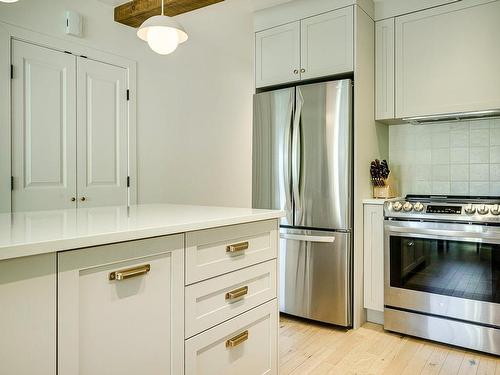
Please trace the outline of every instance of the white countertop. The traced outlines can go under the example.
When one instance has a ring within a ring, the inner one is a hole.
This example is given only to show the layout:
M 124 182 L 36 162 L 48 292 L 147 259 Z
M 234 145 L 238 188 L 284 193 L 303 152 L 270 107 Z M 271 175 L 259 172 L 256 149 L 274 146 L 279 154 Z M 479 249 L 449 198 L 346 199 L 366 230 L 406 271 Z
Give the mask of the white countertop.
M 215 207 L 163 204 L 151 204 L 128 207 L 106 207 L 0 214 L 0 260 L 19 257 L 60 251 L 178 233 L 249 222 L 274 219 L 284 216 L 284 212 L 280 211 L 243 208 Z

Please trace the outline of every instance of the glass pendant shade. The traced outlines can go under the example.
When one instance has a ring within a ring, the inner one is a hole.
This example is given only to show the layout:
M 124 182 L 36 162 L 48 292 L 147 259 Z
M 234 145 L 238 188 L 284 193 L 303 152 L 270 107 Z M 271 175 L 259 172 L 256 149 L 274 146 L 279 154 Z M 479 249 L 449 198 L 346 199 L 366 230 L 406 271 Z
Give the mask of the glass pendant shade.
M 175 51 L 179 44 L 183 43 L 188 39 L 188 35 L 180 24 L 172 18 L 164 15 L 157 15 L 149 18 L 141 25 L 137 33 L 139 38 L 147 42 L 151 49 L 158 54 L 166 55 Z

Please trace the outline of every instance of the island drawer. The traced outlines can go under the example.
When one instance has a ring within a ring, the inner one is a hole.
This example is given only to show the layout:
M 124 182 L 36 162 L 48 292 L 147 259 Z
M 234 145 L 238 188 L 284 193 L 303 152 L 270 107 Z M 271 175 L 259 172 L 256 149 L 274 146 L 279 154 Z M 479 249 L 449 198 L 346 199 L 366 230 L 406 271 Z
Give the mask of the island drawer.
M 185 347 L 185 375 L 218 375 L 222 374 L 233 375 L 277 375 L 277 344 L 278 324 L 277 301 L 273 300 L 187 340 Z
M 277 297 L 277 283 L 276 285 L 277 264 L 276 259 L 198 283 L 191 285 L 186 288 L 185 298 L 186 338 L 190 337 L 266 302 Z
M 276 219 L 250 223 L 190 232 L 186 234 L 186 285 L 191 284 L 276 258 L 278 245 L 278 227 Z

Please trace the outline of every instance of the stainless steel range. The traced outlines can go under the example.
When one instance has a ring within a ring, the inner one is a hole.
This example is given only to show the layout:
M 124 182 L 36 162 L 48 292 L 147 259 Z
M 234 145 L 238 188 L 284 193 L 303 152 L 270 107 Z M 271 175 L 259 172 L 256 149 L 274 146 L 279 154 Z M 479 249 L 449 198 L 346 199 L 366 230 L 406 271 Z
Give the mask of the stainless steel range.
M 486 352 L 500 355 L 500 197 L 485 197 L 480 198 L 445 196 L 407 196 L 405 200 L 396 200 L 385 203 L 384 211 L 385 217 L 385 329 Z

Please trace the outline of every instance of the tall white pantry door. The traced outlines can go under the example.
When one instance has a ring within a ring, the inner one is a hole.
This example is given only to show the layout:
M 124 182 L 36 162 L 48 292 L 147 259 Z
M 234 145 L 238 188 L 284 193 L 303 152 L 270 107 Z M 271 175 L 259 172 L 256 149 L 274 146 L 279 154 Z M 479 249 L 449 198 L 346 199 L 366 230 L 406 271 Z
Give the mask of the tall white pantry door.
M 12 84 L 12 174 L 13 178 L 12 211 L 21 211 L 71 208 L 76 206 L 76 61 L 74 56 L 53 50 L 14 40 L 12 44 L 12 62 L 14 69 Z
M 127 69 L 19 41 L 12 41 L 12 62 L 14 69 L 12 85 L 12 174 L 13 178 L 12 211 L 25 211 L 111 205 L 126 205 L 128 201 L 128 118 L 127 95 Z
M 126 204 L 128 199 L 127 179 L 128 173 L 128 119 L 127 96 L 127 73 L 126 69 L 100 62 L 78 57 L 77 66 L 78 77 L 77 82 L 78 91 L 77 96 L 78 120 L 77 151 L 77 172 L 79 207 L 121 205 Z

